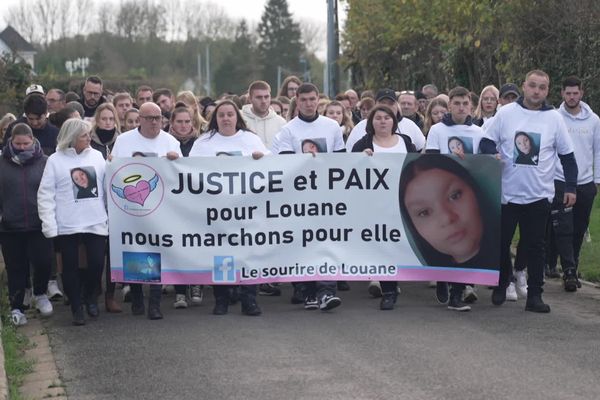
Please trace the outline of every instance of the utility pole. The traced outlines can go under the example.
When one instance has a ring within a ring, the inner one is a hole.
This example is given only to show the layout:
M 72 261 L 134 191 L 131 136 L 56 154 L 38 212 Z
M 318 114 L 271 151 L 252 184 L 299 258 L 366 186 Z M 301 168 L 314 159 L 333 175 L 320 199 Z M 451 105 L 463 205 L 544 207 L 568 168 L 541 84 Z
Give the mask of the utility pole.
M 327 0 L 328 5 L 327 28 L 327 89 L 328 89 L 327 93 L 330 98 L 334 98 L 339 89 L 339 69 L 338 65 L 339 55 L 339 34 L 338 23 L 337 0 Z

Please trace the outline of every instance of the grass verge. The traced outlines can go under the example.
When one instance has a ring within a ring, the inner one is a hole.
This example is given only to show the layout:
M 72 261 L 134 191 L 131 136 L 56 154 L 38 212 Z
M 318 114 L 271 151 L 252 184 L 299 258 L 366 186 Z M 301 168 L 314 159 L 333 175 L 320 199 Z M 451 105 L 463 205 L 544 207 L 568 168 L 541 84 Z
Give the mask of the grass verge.
M 3 270 L 0 279 L 0 312 L 2 320 L 2 326 L 1 337 L 4 350 L 5 366 L 8 382 L 9 399 L 14 400 L 22 400 L 19 390 L 25 376 L 33 370 L 33 361 L 25 359 L 23 352 L 31 346 L 27 337 L 19 332 L 10 320 L 10 312 L 7 294 L 5 274 Z
M 591 238 L 591 242 L 586 242 L 584 241 L 580 255 L 579 270 L 583 279 L 595 282 L 600 282 L 600 194 L 595 199 L 590 220 L 589 229 Z

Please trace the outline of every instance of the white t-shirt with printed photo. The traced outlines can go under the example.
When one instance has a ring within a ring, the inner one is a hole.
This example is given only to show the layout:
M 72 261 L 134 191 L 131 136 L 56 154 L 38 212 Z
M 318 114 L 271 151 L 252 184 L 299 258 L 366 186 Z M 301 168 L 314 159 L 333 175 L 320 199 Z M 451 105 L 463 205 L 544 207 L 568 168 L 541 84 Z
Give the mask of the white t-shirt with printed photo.
M 111 153 L 112 156 L 118 158 L 131 157 L 138 153 L 144 156 L 164 157 L 169 152 L 176 152 L 181 158 L 182 154 L 180 148 L 180 142 L 168 133 L 161 130 L 157 136 L 151 139 L 145 137 L 140 133 L 138 128 L 125 132 L 118 136 Z
M 409 136 L 417 151 L 421 151 L 425 146 L 425 137 L 417 125 L 411 120 L 407 118 L 402 118 L 399 122 L 397 132 Z M 366 135 L 366 128 L 367 120 L 365 119 L 357 124 L 352 130 L 346 142 L 346 148 L 348 152 L 352 152 L 353 145 Z
M 442 122 L 440 122 L 432 126 L 427 137 L 426 146 L 426 150 L 439 150 L 441 154 L 450 154 L 455 153 L 461 149 L 463 154 L 478 154 L 480 141 L 484 136 L 483 130 L 479 126 L 473 125 L 464 125 L 464 124 L 448 126 Z
M 274 153 L 287 152 L 301 153 L 311 151 L 324 153 L 325 152 L 330 153 L 335 151 L 339 151 L 344 149 L 343 133 L 342 129 L 337 122 L 330 118 L 319 115 L 317 119 L 311 122 L 307 122 L 297 117 L 287 123 L 276 136 L 272 149 Z
M 554 176 L 558 159 L 557 154 L 564 155 L 574 152 L 573 144 L 562 116 L 555 110 L 528 110 L 516 102 L 501 107 L 485 131 L 485 136 L 496 142 L 503 165 L 502 178 L 502 203 L 528 204 L 543 199 L 552 200 L 554 196 Z
M 246 156 L 252 155 L 253 152 L 260 152 L 266 155 L 270 153 L 260 138 L 252 132 L 244 130 L 238 130 L 233 136 L 224 136 L 217 132 L 208 132 L 200 136 L 195 142 L 189 154 L 190 157 L 199 156 L 213 156 L 228 155 L 233 156 L 237 155 Z

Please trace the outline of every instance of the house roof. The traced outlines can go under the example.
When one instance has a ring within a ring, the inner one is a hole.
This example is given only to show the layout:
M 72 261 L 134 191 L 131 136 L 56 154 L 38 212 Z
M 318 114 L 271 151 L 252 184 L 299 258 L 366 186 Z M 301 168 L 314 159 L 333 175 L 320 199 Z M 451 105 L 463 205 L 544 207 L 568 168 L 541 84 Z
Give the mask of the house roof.
M 34 47 L 21 36 L 15 29 L 8 25 L 4 31 L 0 32 L 0 38 L 11 50 L 15 52 L 19 51 L 34 52 L 36 51 Z

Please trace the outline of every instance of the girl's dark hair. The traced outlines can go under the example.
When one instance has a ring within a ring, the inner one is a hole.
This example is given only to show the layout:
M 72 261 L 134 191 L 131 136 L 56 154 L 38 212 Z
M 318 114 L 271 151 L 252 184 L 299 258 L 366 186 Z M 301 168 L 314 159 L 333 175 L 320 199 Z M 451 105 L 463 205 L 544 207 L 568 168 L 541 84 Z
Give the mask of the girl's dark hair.
M 376 112 L 380 111 L 384 112 L 392 118 L 393 124 L 391 134 L 397 133 L 398 127 L 398 120 L 396 116 L 390 107 L 385 105 L 381 104 L 372 108 L 367 119 L 366 130 L 367 134 L 371 137 L 375 135 L 375 131 L 373 126 L 373 122 L 374 116 Z
M 399 192 L 399 203 L 401 216 L 406 232 L 411 235 L 414 242 L 412 245 L 418 257 L 423 261 L 424 265 L 452 267 L 457 264 L 450 255 L 444 254 L 433 248 L 417 231 L 405 205 L 406 188 L 419 173 L 435 169 L 439 169 L 450 173 L 462 179 L 474 192 L 479 206 L 479 212 L 483 225 L 483 235 L 477 262 L 482 264 L 474 266 L 486 269 L 497 269 L 499 260 L 499 239 L 498 235 L 499 227 L 493 223 L 498 216 L 491 207 L 486 207 L 487 201 L 481 189 L 467 169 L 449 155 L 435 154 L 425 155 L 407 155 L 400 179 Z M 485 244 L 489 245 L 489 249 L 483 248 Z
M 239 109 L 233 101 L 228 99 L 226 99 L 218 102 L 215 109 L 213 111 L 209 122 L 207 131 L 210 132 L 210 137 L 214 136 L 218 131 L 217 119 L 216 116 L 220 108 L 225 105 L 230 105 L 234 108 L 237 118 L 235 127 L 236 131 L 241 130 L 249 130 L 241 114 Z

